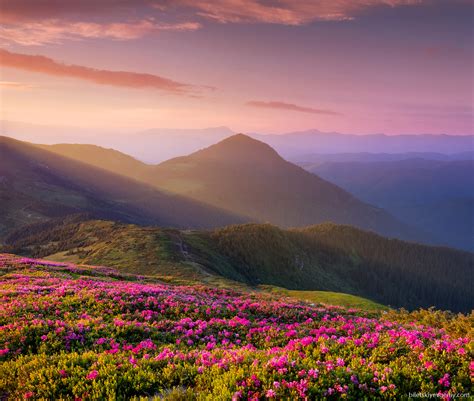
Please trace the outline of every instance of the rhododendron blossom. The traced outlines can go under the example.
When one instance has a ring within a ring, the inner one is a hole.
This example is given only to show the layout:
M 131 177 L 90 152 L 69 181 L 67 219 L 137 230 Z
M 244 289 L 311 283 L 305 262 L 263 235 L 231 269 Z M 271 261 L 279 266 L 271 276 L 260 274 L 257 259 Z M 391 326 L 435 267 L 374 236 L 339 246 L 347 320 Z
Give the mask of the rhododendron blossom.
M 0 295 L 2 307 L 0 311 L 0 393 L 10 399 L 126 399 L 149 396 L 175 388 L 193 392 L 208 399 L 258 400 L 263 399 L 367 399 L 393 399 L 421 391 L 446 396 L 450 393 L 468 392 L 474 370 L 471 338 L 450 336 L 442 329 L 387 320 L 359 310 L 309 304 L 260 292 L 239 292 L 202 286 L 175 286 L 162 284 L 151 278 L 140 278 L 103 267 L 82 266 L 0 255 Z

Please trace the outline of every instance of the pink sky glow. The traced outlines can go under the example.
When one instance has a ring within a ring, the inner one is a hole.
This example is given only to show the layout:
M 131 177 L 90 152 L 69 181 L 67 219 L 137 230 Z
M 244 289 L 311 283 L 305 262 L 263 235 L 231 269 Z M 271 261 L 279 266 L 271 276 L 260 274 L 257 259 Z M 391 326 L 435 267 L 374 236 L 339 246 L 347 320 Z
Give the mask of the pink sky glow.
M 229 126 L 233 131 L 279 133 L 316 128 L 320 130 L 362 134 L 378 133 L 397 134 L 473 134 L 473 91 L 472 0 L 254 0 L 102 0 L 44 0 L 0 0 L 0 119 L 33 124 L 54 125 L 133 131 L 157 127 L 178 128 L 201 128 L 213 126 Z

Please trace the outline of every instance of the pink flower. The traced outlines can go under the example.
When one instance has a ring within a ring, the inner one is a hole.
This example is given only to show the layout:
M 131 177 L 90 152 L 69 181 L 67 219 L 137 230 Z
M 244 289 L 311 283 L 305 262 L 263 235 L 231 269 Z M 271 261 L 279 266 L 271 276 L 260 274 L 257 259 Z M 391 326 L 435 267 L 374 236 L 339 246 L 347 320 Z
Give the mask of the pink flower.
M 96 370 L 94 370 L 90 372 L 86 377 L 86 379 L 91 380 L 95 380 L 98 376 L 98 371 Z
M 267 389 L 266 396 L 268 398 L 272 398 L 276 396 L 276 394 L 274 390 L 270 389 L 268 391 Z
M 450 385 L 450 376 L 447 372 L 443 377 L 438 380 L 438 383 L 441 385 L 445 387 L 449 387 Z
M 434 362 L 429 361 L 426 361 L 424 364 L 425 369 L 431 369 L 433 368 L 434 370 L 435 366 L 433 363 Z
M 232 401 L 236 401 L 241 399 L 242 395 L 242 391 L 238 391 L 234 393 L 232 397 Z

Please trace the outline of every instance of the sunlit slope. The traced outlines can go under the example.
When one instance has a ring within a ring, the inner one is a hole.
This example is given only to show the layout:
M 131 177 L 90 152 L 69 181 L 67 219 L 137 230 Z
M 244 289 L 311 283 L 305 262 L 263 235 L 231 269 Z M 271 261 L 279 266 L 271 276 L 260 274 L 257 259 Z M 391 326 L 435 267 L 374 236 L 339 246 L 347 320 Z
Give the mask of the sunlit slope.
M 199 228 L 214 227 L 246 220 L 238 216 L 181 196 L 164 192 L 145 184 L 69 158 L 64 157 L 23 142 L 0 136 L 0 242 L 7 233 L 25 224 L 78 212 L 89 212 L 98 217 L 150 225 L 154 224 L 184 228 L 191 227 Z

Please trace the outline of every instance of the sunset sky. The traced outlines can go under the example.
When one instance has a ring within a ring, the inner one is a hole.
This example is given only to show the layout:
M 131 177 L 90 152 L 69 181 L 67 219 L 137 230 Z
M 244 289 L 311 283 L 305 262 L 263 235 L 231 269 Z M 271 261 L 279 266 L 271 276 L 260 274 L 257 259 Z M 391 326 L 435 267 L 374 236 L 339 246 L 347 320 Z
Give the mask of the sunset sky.
M 277 133 L 316 128 L 325 131 L 400 134 L 422 133 L 473 134 L 473 0 L 220 0 L 0 0 L 0 119 L 27 123 L 135 131 L 156 127 L 179 128 L 199 128 L 226 125 L 235 131 Z

